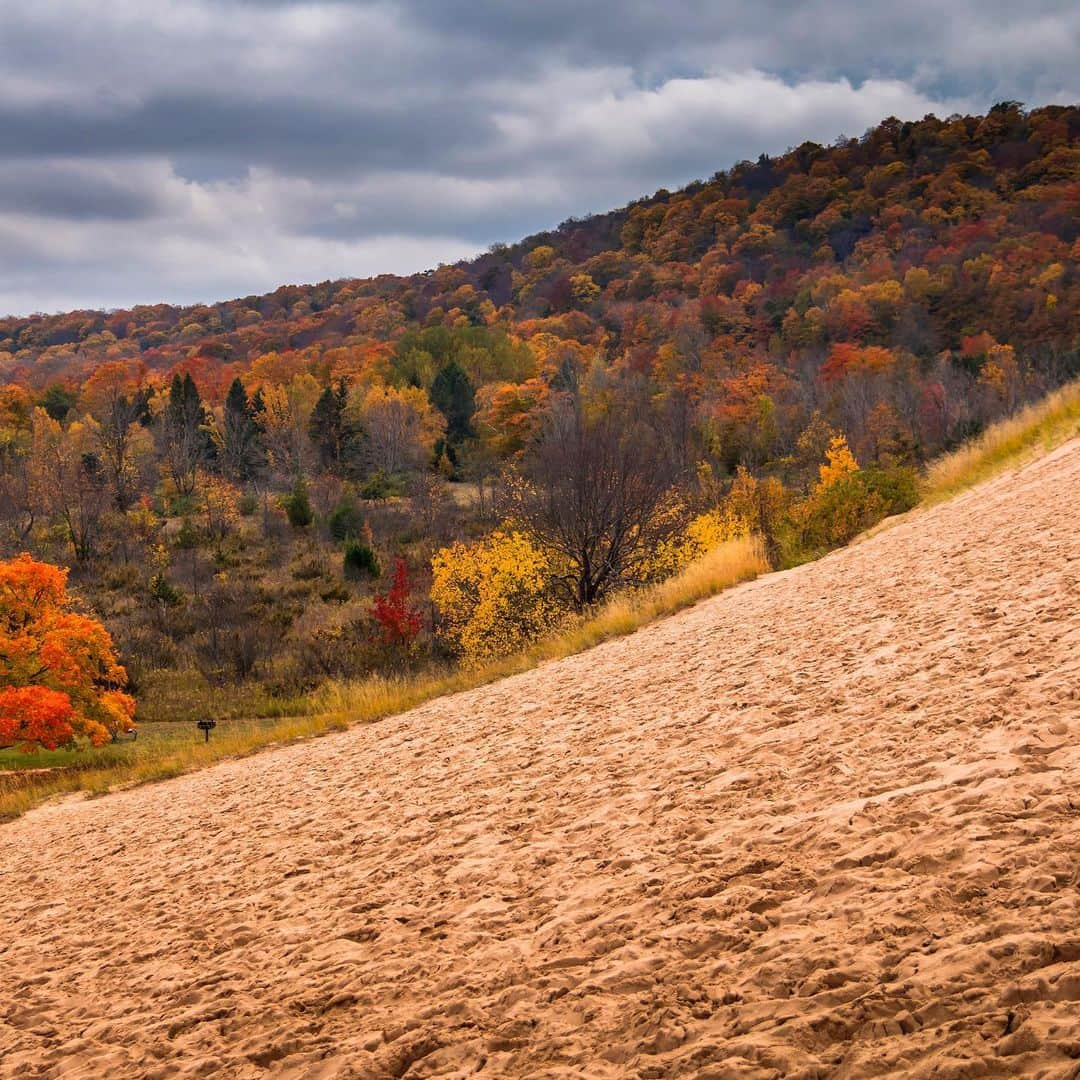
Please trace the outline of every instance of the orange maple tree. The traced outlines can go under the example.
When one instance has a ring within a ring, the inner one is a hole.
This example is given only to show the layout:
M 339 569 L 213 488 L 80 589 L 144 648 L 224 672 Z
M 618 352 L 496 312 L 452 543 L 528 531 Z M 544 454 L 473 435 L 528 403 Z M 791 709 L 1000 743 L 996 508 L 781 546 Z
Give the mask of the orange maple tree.
M 0 746 L 53 749 L 75 743 L 80 737 L 98 746 L 117 733 L 132 727 L 136 702 L 124 691 L 128 678 L 118 659 L 112 638 L 100 622 L 75 610 L 67 589 L 67 570 L 35 560 L 25 553 L 14 559 L 0 563 Z

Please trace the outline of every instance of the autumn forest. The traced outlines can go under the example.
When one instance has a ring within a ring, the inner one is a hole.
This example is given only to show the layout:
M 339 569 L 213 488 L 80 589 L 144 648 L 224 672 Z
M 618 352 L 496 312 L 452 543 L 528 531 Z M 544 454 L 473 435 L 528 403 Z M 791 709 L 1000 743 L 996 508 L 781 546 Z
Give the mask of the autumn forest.
M 82 726 L 0 728 L 0 745 L 123 734 L 135 719 L 153 721 L 284 713 L 328 681 L 479 665 L 516 651 L 615 595 L 664 580 L 721 543 L 758 534 L 773 568 L 803 563 L 917 501 L 919 477 L 929 461 L 1080 373 L 1080 108 L 1001 103 L 984 115 L 883 122 L 862 136 L 740 163 L 722 173 L 417 276 L 332 281 L 198 307 L 153 306 L 0 319 L 0 590 L 24 679 L 41 649 L 63 649 Z M 25 644 L 26 611 L 47 594 L 54 621 L 32 645 Z

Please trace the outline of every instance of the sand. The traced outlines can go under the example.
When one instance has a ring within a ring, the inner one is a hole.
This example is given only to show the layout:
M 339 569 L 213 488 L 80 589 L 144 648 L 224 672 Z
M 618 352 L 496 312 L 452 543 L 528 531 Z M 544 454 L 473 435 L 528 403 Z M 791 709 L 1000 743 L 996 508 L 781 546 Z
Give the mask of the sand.
M 0 1076 L 129 1077 L 216 1076 L 371 1077 L 485 1076 L 722 1078 L 1080 1076 L 1080 440 L 1051 456 L 797 571 L 762 578 L 625 639 L 489 687 L 432 703 L 399 718 L 103 798 L 44 807 L 0 829 Z

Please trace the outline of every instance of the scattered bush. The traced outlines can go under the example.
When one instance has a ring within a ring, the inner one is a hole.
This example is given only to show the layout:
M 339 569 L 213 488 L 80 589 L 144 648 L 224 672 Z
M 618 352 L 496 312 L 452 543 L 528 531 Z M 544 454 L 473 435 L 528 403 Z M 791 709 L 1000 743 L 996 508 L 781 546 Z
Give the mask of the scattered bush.
M 317 579 L 326 575 L 326 565 L 322 560 L 316 557 L 311 557 L 302 561 L 293 568 L 291 572 L 294 579 L 300 581 L 309 581 Z
M 387 476 L 380 470 L 372 474 L 360 487 L 360 496 L 369 501 L 380 501 L 389 498 L 393 493 L 393 486 Z
M 341 499 L 330 515 L 327 522 L 330 535 L 334 540 L 340 542 L 348 539 L 362 537 L 365 525 L 364 516 L 360 508 L 351 495 L 346 494 Z
M 343 572 L 346 579 L 356 581 L 366 578 L 375 579 L 379 577 L 381 571 L 376 553 L 369 545 L 361 541 L 349 539 L 345 542 L 343 557 Z
M 885 516 L 886 505 L 882 497 L 869 486 L 864 475 L 857 470 L 826 486 L 821 486 L 800 506 L 801 534 L 803 545 L 811 551 L 818 551 L 844 544 L 856 535 Z
M 295 529 L 303 529 L 309 527 L 314 520 L 314 513 L 311 505 L 307 483 L 303 477 L 299 477 L 295 482 L 290 494 L 282 498 L 282 505 L 285 510 L 290 525 Z
M 330 604 L 343 604 L 348 602 L 353 597 L 348 588 L 341 585 L 332 585 L 320 591 L 319 595 L 323 602 Z

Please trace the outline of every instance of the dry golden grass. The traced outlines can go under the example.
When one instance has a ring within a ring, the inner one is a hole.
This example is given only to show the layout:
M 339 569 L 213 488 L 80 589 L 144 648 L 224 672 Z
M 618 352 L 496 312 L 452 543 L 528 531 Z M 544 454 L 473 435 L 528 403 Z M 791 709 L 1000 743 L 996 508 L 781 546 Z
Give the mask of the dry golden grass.
M 1068 384 L 1010 417 L 992 425 L 977 438 L 937 460 L 929 467 L 923 487 L 923 501 L 931 503 L 940 501 L 983 481 L 1008 468 L 1015 468 L 1080 434 L 1080 379 Z
M 320 713 L 351 722 L 369 721 L 406 710 L 438 696 L 472 688 L 531 669 L 544 662 L 576 654 L 612 638 L 624 636 L 649 623 L 769 570 L 758 538 L 745 537 L 722 544 L 667 581 L 647 589 L 619 595 L 591 615 L 569 622 L 558 634 L 540 641 L 522 653 L 506 657 L 478 668 L 410 679 L 369 678 L 361 681 L 332 683 L 319 692 Z

